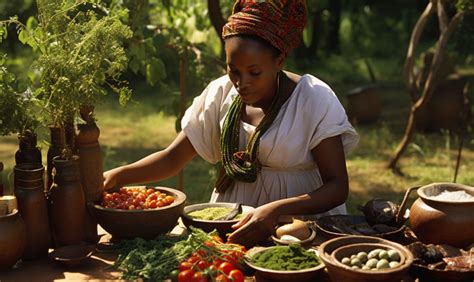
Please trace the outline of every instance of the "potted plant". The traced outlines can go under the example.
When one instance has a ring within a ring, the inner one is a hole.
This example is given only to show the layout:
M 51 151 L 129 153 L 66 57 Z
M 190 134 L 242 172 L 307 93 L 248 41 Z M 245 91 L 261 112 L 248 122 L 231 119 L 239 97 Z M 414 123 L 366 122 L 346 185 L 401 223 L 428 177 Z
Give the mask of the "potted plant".
M 7 22 L 17 24 L 20 40 L 38 52 L 38 57 L 32 67 L 40 71 L 39 86 L 34 93 L 41 102 L 45 113 L 46 125 L 51 128 L 51 141 L 53 153 L 48 153 L 48 182 L 51 183 L 51 174 L 53 162 L 61 165 L 57 176 L 80 175 L 84 178 L 93 177 L 102 179 L 102 161 L 96 165 L 101 170 L 87 170 L 88 162 L 88 156 L 83 159 L 73 155 L 76 151 L 81 156 L 81 150 L 74 145 L 74 123 L 81 108 L 90 108 L 96 104 L 100 96 L 105 95 L 110 91 L 117 93 L 122 105 L 132 96 L 127 82 L 120 80 L 119 76 L 127 67 L 128 62 L 123 45 L 124 40 L 133 36 L 130 28 L 121 22 L 121 18 L 127 15 L 125 10 L 107 10 L 94 4 L 95 1 L 51 1 L 37 0 L 38 16 L 29 19 L 26 26 L 14 18 Z M 63 228 L 71 230 L 71 226 L 83 220 L 76 216 L 82 212 L 76 209 L 64 209 L 68 205 L 60 205 L 59 202 L 67 203 L 70 199 L 63 199 L 57 195 L 66 197 L 74 193 L 58 192 L 62 187 L 77 187 L 77 185 L 65 184 L 62 179 L 51 192 L 50 197 L 55 200 L 51 207 L 53 231 L 56 243 L 62 245 L 76 243 L 76 238 L 57 238 Z M 100 190 L 102 182 L 81 181 L 84 183 L 100 183 L 99 187 L 83 187 L 87 191 L 91 189 Z M 87 116 L 88 123 L 95 122 L 91 111 Z M 95 232 L 92 236 L 96 241 L 96 225 L 91 224 L 91 230 Z M 65 169 L 81 170 L 77 172 L 66 173 Z M 76 177 L 72 177 L 74 182 L 78 182 Z M 73 206 L 81 206 L 85 207 L 85 203 Z M 68 161 L 79 164 L 67 164 Z M 81 199 L 75 194 L 74 198 Z M 67 135 L 65 129 L 69 128 Z M 100 149 L 95 151 L 100 153 Z
M 15 76 L 5 67 L 6 55 L 0 54 L 0 135 L 4 136 L 17 133 L 19 141 L 19 149 L 15 155 L 16 164 L 27 163 L 41 163 L 41 152 L 37 146 L 37 136 L 35 132 L 39 122 L 35 114 L 35 99 L 30 89 L 25 87 L 23 90 Z

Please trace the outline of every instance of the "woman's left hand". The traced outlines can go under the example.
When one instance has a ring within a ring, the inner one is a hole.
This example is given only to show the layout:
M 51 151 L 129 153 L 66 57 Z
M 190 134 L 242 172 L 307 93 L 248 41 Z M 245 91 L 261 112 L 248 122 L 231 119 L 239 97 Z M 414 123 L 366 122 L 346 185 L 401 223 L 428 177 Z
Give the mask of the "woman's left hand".
M 228 238 L 229 242 L 237 243 L 248 247 L 253 245 L 266 239 L 272 234 L 277 223 L 278 217 L 275 212 L 274 207 L 273 209 L 270 203 L 265 205 L 261 206 L 250 212 L 245 215 L 239 222 L 232 226 L 232 228 L 237 230 L 232 233 Z

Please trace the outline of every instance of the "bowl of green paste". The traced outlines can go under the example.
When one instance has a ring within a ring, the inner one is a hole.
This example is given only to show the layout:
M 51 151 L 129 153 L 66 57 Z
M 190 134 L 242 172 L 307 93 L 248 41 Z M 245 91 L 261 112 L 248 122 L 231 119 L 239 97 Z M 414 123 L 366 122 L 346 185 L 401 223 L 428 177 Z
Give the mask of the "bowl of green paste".
M 290 245 L 266 247 L 257 247 L 249 250 L 244 259 L 245 262 L 248 266 L 256 271 L 255 276 L 259 279 L 271 281 L 317 281 L 319 277 L 323 274 L 325 266 L 321 259 L 317 250 L 313 248 L 306 249 L 299 244 L 294 243 Z
M 185 206 L 182 213 L 181 218 L 186 227 L 192 226 L 203 230 L 207 232 L 212 232 L 215 228 L 221 237 L 226 238 L 228 234 L 233 232 L 232 226 L 240 220 L 245 214 L 254 209 L 254 208 L 250 206 L 242 205 L 242 211 L 230 220 L 223 220 L 221 219 L 233 211 L 236 205 L 236 203 L 218 202 L 216 203 L 202 203 Z

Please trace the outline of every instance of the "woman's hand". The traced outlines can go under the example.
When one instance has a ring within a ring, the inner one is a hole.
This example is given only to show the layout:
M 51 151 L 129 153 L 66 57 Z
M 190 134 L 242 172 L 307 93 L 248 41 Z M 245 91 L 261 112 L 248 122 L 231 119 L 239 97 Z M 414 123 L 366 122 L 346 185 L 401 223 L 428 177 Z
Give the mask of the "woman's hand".
M 228 241 L 240 244 L 246 246 L 252 246 L 268 238 L 272 234 L 277 223 L 278 217 L 271 203 L 264 205 L 257 208 L 251 212 L 247 213 L 239 222 L 232 226 L 233 229 L 237 229 L 228 237 Z
M 103 173 L 103 179 L 104 190 L 108 190 L 113 188 L 117 186 L 118 184 L 118 180 L 121 169 L 120 167 L 110 170 Z

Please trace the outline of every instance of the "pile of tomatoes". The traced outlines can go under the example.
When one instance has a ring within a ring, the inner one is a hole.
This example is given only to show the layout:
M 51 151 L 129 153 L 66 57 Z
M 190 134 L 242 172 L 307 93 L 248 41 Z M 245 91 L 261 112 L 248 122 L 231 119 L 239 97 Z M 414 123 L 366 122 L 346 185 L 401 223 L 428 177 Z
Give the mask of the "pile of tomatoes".
M 109 192 L 104 192 L 102 196 L 101 205 L 106 208 L 111 208 L 127 210 L 133 210 L 154 209 L 164 207 L 172 204 L 175 200 L 173 196 L 167 194 L 151 188 L 137 187 L 130 188 L 120 188 L 119 192 L 107 193 Z
M 183 282 L 206 282 L 210 281 L 225 282 L 244 282 L 244 275 L 238 267 L 242 259 L 245 252 L 245 247 L 234 244 L 224 244 L 219 236 L 214 236 L 212 241 L 205 242 L 204 246 L 195 252 L 186 260 L 181 262 L 178 268 L 170 273 L 170 278 L 172 281 Z

